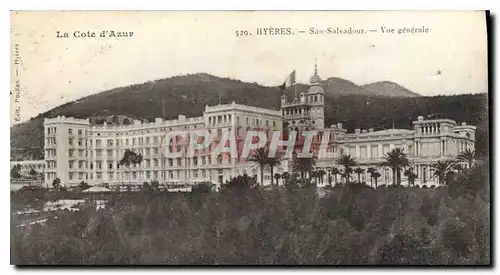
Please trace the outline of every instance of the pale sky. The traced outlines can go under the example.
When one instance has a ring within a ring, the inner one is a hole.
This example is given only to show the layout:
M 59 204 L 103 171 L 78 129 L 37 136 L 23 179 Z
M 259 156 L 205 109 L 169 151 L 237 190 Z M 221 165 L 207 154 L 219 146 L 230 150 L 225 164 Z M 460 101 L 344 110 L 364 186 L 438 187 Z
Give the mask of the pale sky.
M 487 92 L 487 42 L 485 16 L 483 12 L 426 12 L 422 11 L 386 12 L 361 11 L 345 12 L 332 11 L 290 12 L 168 12 L 159 11 L 123 12 L 20 12 L 11 16 L 11 42 L 14 56 L 15 43 L 19 43 L 19 57 L 23 60 L 16 78 L 14 60 L 12 60 L 11 81 L 19 80 L 22 89 L 19 103 L 11 102 L 11 109 L 20 107 L 22 121 L 66 102 L 109 89 L 184 74 L 201 72 L 269 86 L 280 85 L 291 70 L 296 70 L 298 82 L 306 83 L 313 70 L 316 58 L 321 78 L 340 77 L 360 85 L 383 80 L 393 81 L 424 96 Z M 310 27 L 325 29 L 330 28 L 376 29 L 378 31 L 355 35 L 308 35 Z M 97 35 L 104 30 L 134 32 L 133 36 L 128 38 L 73 38 L 73 31 L 95 31 Z M 295 35 L 256 36 L 256 28 L 290 28 Z M 430 32 L 422 34 L 398 34 L 398 28 L 427 27 Z M 236 37 L 235 31 L 248 30 L 253 35 L 246 37 Z M 382 34 L 380 27 L 395 28 L 396 34 Z M 57 30 L 69 33 L 70 38 L 56 38 Z M 308 32 L 303 34 L 297 33 L 300 29 Z

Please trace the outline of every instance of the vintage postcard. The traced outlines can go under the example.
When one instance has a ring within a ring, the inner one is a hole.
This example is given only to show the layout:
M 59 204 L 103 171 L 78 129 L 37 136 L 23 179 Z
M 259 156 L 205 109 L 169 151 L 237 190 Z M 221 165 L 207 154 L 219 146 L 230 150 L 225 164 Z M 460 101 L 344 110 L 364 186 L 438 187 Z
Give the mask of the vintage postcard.
M 11 211 L 11 265 L 384 265 L 458 265 L 491 266 L 488 51 L 488 13 L 483 11 L 11 11 L 10 169 Z

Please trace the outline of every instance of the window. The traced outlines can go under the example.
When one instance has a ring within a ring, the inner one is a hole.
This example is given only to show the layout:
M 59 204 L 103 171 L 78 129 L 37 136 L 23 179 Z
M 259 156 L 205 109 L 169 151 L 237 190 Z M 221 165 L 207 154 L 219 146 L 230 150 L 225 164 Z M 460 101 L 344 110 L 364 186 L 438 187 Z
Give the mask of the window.
M 68 130 L 68 135 L 72 135 L 73 133 L 73 131 L 70 127 Z
M 78 129 L 78 135 L 82 135 L 82 130 L 80 129 Z
M 68 143 L 70 146 L 73 145 L 73 138 L 69 138 L 68 141 Z

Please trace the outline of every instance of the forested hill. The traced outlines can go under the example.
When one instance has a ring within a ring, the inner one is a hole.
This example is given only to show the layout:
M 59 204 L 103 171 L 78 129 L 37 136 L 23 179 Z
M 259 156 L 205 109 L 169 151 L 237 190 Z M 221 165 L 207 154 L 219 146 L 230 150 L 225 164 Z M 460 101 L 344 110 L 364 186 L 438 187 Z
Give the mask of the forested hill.
M 84 118 L 89 117 L 98 117 L 101 121 L 105 118 L 109 122 L 122 122 L 126 117 L 151 120 L 162 115 L 162 100 L 164 100 L 164 112 L 166 120 L 176 118 L 180 113 L 189 116 L 201 116 L 205 106 L 231 102 L 267 108 L 280 109 L 280 90 L 276 87 L 267 87 L 254 83 L 250 83 L 204 74 L 194 74 L 153 81 L 114 89 L 93 95 L 62 105 L 20 124 L 11 127 L 11 157 L 16 158 L 21 156 L 39 158 L 43 157 L 43 118 L 61 115 Z M 477 139 L 486 138 L 481 132 L 487 131 L 487 94 L 449 96 L 421 97 L 392 82 L 379 82 L 364 88 L 344 79 L 331 78 L 324 81 L 326 125 L 342 122 L 349 131 L 355 128 L 390 128 L 394 126 L 400 128 L 409 128 L 411 120 L 420 115 L 439 114 L 461 122 L 463 121 L 480 127 Z M 306 85 L 296 85 L 299 92 L 306 89 Z M 406 94 L 389 92 L 393 90 L 404 90 Z M 286 92 L 290 94 L 295 91 L 290 89 Z M 117 121 L 113 115 L 120 115 Z M 382 89 L 379 93 L 375 89 Z

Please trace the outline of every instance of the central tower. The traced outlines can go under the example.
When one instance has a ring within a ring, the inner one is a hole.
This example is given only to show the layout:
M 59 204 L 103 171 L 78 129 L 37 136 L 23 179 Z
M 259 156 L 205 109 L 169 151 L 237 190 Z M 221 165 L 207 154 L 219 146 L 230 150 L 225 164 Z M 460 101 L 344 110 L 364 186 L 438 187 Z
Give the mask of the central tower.
M 311 107 L 310 108 L 310 122 L 311 128 L 318 130 L 324 129 L 324 90 L 322 86 L 322 80 L 318 74 L 318 70 L 316 60 L 314 67 L 314 72 L 310 79 L 310 86 L 307 93 L 306 98 L 307 96 L 307 101 Z

